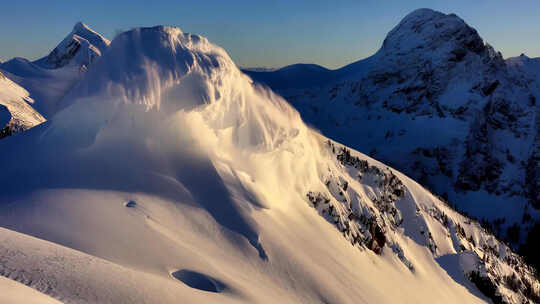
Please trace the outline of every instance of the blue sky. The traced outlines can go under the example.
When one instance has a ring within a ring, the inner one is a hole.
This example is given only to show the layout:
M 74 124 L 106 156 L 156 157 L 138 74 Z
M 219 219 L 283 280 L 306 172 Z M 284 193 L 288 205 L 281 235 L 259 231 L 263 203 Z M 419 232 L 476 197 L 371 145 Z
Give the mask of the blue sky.
M 252 67 L 259 66 L 278 67 L 294 63 L 316 63 L 331 68 L 336 68 L 373 54 L 380 46 L 387 33 L 408 13 L 416 8 L 427 7 L 447 13 L 454 12 L 476 29 L 484 39 L 508 57 L 525 53 L 532 57 L 540 56 L 540 1 L 536 0 L 455 0 L 451 1 L 399 0 L 316 1 L 292 0 L 285 1 L 255 0 L 141 1 L 137 0 L 81 1 L 7 0 L 2 2 L 0 13 L 0 59 L 4 61 L 16 56 L 34 59 L 46 55 L 71 29 L 77 21 L 82 21 L 111 40 L 118 31 L 140 26 L 150 26 L 160 24 L 179 26 L 184 31 L 203 35 L 226 49 L 238 65 Z

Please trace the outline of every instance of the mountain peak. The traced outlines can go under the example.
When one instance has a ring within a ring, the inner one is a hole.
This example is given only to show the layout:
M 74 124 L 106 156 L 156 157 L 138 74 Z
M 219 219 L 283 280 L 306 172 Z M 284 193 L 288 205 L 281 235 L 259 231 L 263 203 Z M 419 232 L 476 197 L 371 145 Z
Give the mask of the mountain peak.
M 138 113 L 143 110 L 164 117 L 169 117 L 180 111 L 189 111 L 197 108 L 210 128 L 219 130 L 237 127 L 234 132 L 230 129 L 237 143 L 253 149 L 269 149 L 280 144 L 284 138 L 295 136 L 302 127 L 298 113 L 284 105 L 283 101 L 269 92 L 260 92 L 249 82 L 249 78 L 240 72 L 233 61 L 224 50 L 201 36 L 182 32 L 179 28 L 167 26 L 137 28 L 117 35 L 101 59 L 89 69 L 84 78 L 62 99 L 60 107 L 67 110 L 55 116 L 54 124 L 64 129 L 71 128 L 69 119 L 62 119 L 91 104 L 106 110 L 102 113 L 96 114 L 89 123 L 93 126 L 100 126 L 104 123 L 102 118 L 122 107 L 121 113 Z M 268 105 L 269 98 L 275 103 Z
M 214 70 L 229 72 L 236 67 L 224 50 L 210 43 L 206 38 L 196 35 L 184 33 L 177 27 L 159 25 L 159 26 L 135 28 L 120 34 L 112 42 L 107 53 L 93 69 L 70 94 L 83 95 L 92 95 L 95 91 L 114 93 L 115 89 L 110 87 L 111 81 L 122 88 L 118 94 L 128 98 L 131 102 L 144 104 L 150 107 L 155 106 L 159 108 L 159 91 L 165 87 L 173 86 L 180 78 L 196 69 L 204 73 Z M 156 79 L 163 80 L 159 84 L 155 83 Z
M 383 48 L 387 51 L 405 54 L 415 50 L 422 50 L 422 52 L 447 49 L 451 51 L 456 51 L 461 54 L 468 51 L 479 54 L 485 50 L 485 46 L 482 38 L 478 35 L 477 31 L 469 26 L 460 18 L 454 14 L 446 14 L 429 9 L 423 8 L 414 11 L 409 14 L 393 29 L 389 33 L 384 41 Z
M 79 21 L 74 25 L 73 30 L 74 31 L 75 31 L 87 28 L 89 27 L 81 21 Z
M 68 37 L 73 35 L 77 35 L 89 41 L 93 45 L 101 51 L 103 51 L 110 43 L 110 41 L 97 32 L 92 29 L 81 21 L 78 21 L 74 26 L 72 31 Z
M 85 24 L 82 22 L 80 21 L 78 22 L 74 25 L 73 30 L 74 32 L 77 31 L 85 29 L 89 29 L 89 27 Z
M 37 61 L 36 63 L 41 66 L 47 68 L 59 68 L 70 64 L 87 67 L 90 64 L 96 59 L 100 57 L 104 51 L 108 48 L 110 41 L 81 22 L 77 22 L 74 26 L 73 29 L 49 55 Z
M 430 18 L 437 17 L 445 16 L 445 14 L 441 12 L 428 8 L 420 8 L 411 12 L 405 16 L 402 20 L 402 22 L 403 22 L 410 19 L 426 19 Z

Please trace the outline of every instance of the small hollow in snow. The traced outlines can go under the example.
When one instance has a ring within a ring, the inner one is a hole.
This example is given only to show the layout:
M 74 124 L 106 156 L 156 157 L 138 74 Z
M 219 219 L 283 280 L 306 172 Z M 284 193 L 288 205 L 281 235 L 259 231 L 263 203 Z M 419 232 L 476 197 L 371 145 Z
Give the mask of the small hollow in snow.
M 218 280 L 207 275 L 198 272 L 185 269 L 183 269 L 171 273 L 172 276 L 183 283 L 192 288 L 201 290 L 211 292 L 219 293 L 226 289 L 226 285 Z
M 130 200 L 125 203 L 125 207 L 132 208 L 136 207 L 137 203 L 133 200 Z

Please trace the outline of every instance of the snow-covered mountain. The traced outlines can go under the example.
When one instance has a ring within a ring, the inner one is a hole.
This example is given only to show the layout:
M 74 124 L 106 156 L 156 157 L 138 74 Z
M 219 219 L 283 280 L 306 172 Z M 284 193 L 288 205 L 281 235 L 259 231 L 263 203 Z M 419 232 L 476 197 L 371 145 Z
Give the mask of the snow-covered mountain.
M 370 57 L 339 69 L 327 72 L 326 84 L 298 87 L 292 78 L 271 73 L 250 73 L 252 78 L 275 89 L 298 109 L 305 120 L 328 136 L 395 167 L 431 189 L 469 214 L 486 221 L 496 233 L 515 245 L 525 242 L 529 230 L 540 217 L 540 135 L 539 112 L 540 61 L 522 56 L 506 60 L 480 37 L 477 32 L 456 15 L 437 12 L 429 9 L 419 9 L 406 16 L 387 36 L 380 50 Z M 312 73 L 299 73 L 298 68 L 292 67 L 293 73 L 303 83 L 311 81 Z M 288 84 L 283 87 L 282 79 L 287 79 Z
M 23 58 L 15 58 L 0 64 L 0 71 L 7 77 L 28 91 L 34 102 L 33 107 L 42 115 L 47 118 L 51 118 L 59 109 L 57 104 L 64 96 L 83 76 L 86 71 L 106 50 L 110 42 L 84 24 L 79 22 L 75 25 L 73 29 L 49 55 L 32 62 Z
M 0 138 L 6 137 L 14 133 L 28 129 L 37 125 L 45 121 L 45 119 L 36 111 L 32 107 L 29 103 L 33 103 L 33 100 L 29 97 L 29 93 L 25 89 L 8 79 L 0 72 Z
M 110 43 L 111 42 L 81 22 L 78 22 L 74 27 L 71 33 L 47 56 L 42 58 L 35 63 L 39 65 L 48 68 L 60 68 L 69 65 L 75 65 L 81 67 L 87 67 L 100 57 L 107 48 Z
M 61 102 L 62 110 L 46 122 L 20 135 L 0 141 L 0 159 L 20 159 L 25 161 L 3 163 L 0 184 L 9 186 L 0 193 L 0 274 L 37 290 L 64 303 L 397 303 L 486 303 L 534 303 L 539 301 L 540 285 L 530 269 L 510 248 L 402 173 L 331 140 L 307 127 L 297 112 L 279 96 L 255 83 L 237 68 L 225 51 L 201 36 L 188 34 L 175 27 L 138 28 L 117 36 L 108 49 Z M 0 289 L 8 283 L 0 279 Z

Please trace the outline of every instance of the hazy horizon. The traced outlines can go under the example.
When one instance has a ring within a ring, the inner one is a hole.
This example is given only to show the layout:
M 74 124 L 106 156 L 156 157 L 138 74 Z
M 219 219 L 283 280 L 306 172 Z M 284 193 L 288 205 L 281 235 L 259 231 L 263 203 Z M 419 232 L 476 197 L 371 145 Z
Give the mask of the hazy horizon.
M 455 13 L 478 31 L 482 38 L 507 58 L 525 53 L 530 57 L 540 57 L 540 43 L 530 37 L 540 37 L 540 28 L 537 24 L 537 17 L 540 12 L 540 3 L 533 1 L 514 3 L 499 1 L 483 1 L 467 2 L 460 0 L 451 2 L 415 0 L 404 3 L 397 1 L 338 1 L 331 3 L 320 1 L 269 1 L 262 3 L 243 1 L 220 2 L 212 0 L 203 4 L 192 1 L 177 3 L 173 1 L 162 1 L 150 4 L 142 1 L 116 1 L 112 3 L 96 0 L 91 3 L 74 3 L 66 1 L 30 1 L 5 3 L 0 21 L 0 60 L 5 61 L 15 57 L 22 57 L 32 60 L 45 56 L 69 33 L 76 22 L 81 21 L 111 40 L 116 33 L 138 26 L 151 26 L 161 24 L 179 26 L 183 31 L 203 35 L 224 48 L 239 66 L 277 68 L 296 63 L 313 63 L 334 69 L 371 55 L 378 50 L 387 33 L 406 15 L 417 8 L 426 7 L 446 13 Z

